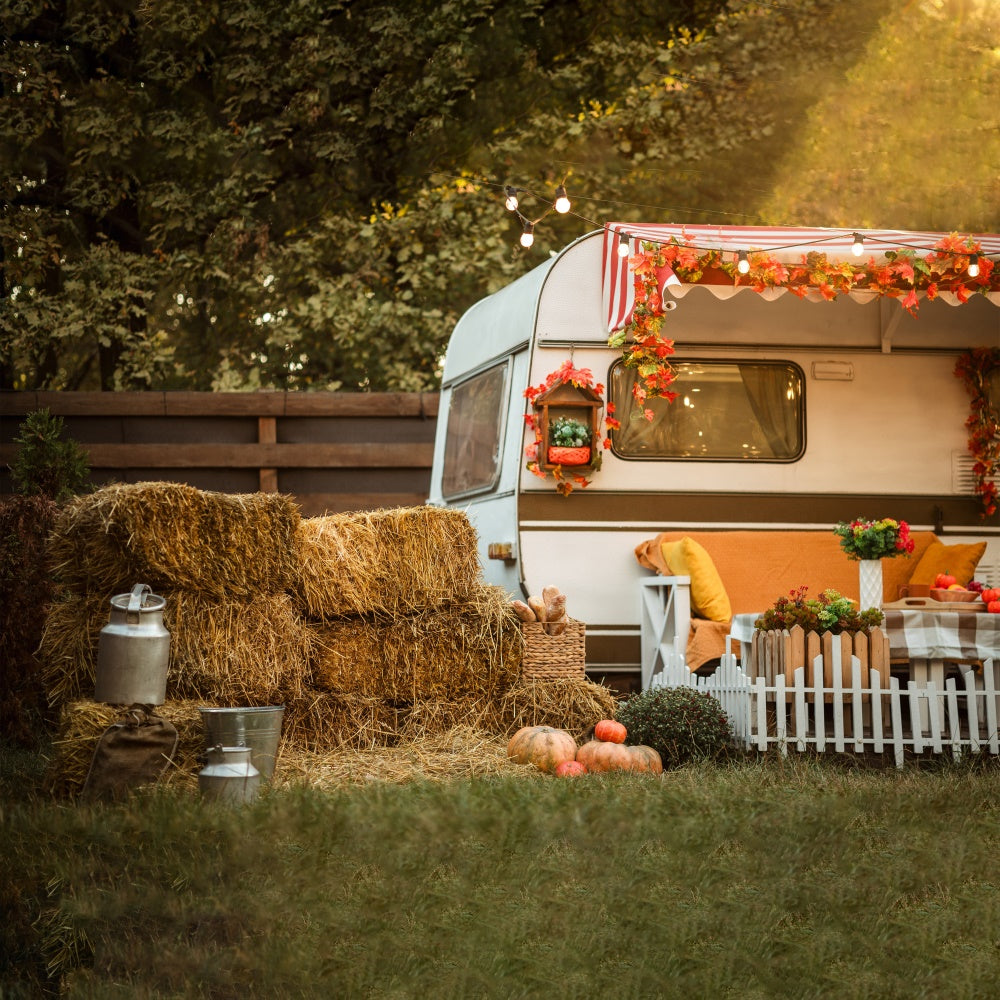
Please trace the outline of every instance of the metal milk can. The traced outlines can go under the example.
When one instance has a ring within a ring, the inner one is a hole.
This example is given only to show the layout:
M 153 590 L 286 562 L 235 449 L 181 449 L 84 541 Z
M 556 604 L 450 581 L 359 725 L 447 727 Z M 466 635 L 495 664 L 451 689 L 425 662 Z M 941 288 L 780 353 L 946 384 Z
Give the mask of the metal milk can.
M 204 798 L 232 804 L 252 802 L 259 792 L 261 777 L 260 773 L 251 761 L 251 748 L 243 746 L 234 747 L 218 745 L 206 750 L 206 764 L 198 774 L 199 789 Z
M 112 704 L 136 704 L 159 705 L 165 701 L 170 635 L 163 623 L 164 597 L 154 595 L 147 584 L 136 584 L 130 593 L 111 597 L 110 621 L 102 630 L 99 638 L 94 701 Z

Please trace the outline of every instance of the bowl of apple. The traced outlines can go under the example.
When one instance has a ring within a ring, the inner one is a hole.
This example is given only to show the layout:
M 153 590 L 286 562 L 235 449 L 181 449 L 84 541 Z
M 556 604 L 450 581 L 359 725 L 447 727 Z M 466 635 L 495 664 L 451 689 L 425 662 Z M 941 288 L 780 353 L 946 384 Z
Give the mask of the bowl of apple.
M 971 603 L 979 600 L 979 595 L 976 591 L 969 590 L 956 583 L 946 588 L 934 587 L 930 588 L 930 597 L 935 600 L 942 602 L 950 602 Z

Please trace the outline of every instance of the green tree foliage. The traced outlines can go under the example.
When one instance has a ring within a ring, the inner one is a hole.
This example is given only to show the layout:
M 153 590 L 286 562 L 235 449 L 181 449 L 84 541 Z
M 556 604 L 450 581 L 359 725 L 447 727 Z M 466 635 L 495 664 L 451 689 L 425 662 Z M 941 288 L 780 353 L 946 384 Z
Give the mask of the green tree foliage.
M 863 54 L 874 60 L 881 34 L 930 15 L 901 0 L 877 6 L 825 0 L 778 4 L 738 0 L 409 0 L 200 0 L 1 0 L 3 45 L 0 51 L 0 266 L 0 388 L 433 389 L 449 332 L 463 310 L 580 234 L 607 220 L 840 223 L 849 190 L 837 204 L 798 198 L 794 217 L 782 218 L 769 200 L 794 157 L 812 109 L 847 78 Z M 517 248 L 518 224 L 502 207 L 499 188 L 508 181 L 522 187 L 524 214 L 540 221 L 532 251 Z M 569 216 L 548 215 L 554 187 L 567 177 L 575 207 Z M 943 0 L 934 6 L 975 21 L 969 4 Z M 919 226 L 916 215 L 884 224 Z M 947 73 L 962 65 L 953 47 Z

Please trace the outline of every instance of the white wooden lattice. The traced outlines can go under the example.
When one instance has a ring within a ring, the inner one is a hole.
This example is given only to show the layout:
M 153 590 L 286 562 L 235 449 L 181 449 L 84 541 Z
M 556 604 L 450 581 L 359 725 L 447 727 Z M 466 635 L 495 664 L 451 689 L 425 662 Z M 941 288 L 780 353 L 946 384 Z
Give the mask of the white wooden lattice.
M 921 686 L 909 680 L 904 688 L 898 679 L 871 668 L 863 683 L 860 659 L 851 655 L 850 683 L 845 683 L 840 647 L 834 646 L 832 670 L 825 671 L 822 654 L 813 660 L 813 683 L 806 683 L 805 668 L 796 669 L 790 685 L 781 673 L 769 684 L 763 677 L 749 678 L 733 654 L 725 654 L 713 675 L 701 678 L 688 670 L 680 653 L 661 655 L 664 664 L 651 678 L 650 687 L 689 686 L 717 698 L 730 720 L 738 744 L 762 751 L 776 749 L 785 756 L 791 751 L 892 753 L 897 767 L 904 765 L 905 753 L 951 753 L 956 760 L 969 753 L 1000 754 L 998 726 L 1000 679 L 994 660 L 985 660 L 980 671 L 966 670 L 959 678 L 947 677 L 942 688 L 932 682 Z M 832 679 L 825 685 L 824 674 Z

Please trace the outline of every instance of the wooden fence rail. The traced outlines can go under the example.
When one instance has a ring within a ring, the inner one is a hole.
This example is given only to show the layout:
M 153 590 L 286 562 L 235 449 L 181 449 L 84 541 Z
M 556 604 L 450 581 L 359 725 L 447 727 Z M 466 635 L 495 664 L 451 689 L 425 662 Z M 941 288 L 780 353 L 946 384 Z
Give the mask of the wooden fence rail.
M 64 419 L 66 436 L 78 442 L 88 455 L 94 482 L 160 480 L 188 483 L 200 488 L 230 492 L 284 492 L 296 497 L 305 515 L 421 504 L 428 496 L 438 405 L 437 393 L 332 393 L 260 392 L 252 393 L 124 392 L 120 393 L 0 392 L 0 495 L 13 491 L 8 468 L 14 459 L 19 425 L 27 414 L 43 408 Z

